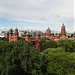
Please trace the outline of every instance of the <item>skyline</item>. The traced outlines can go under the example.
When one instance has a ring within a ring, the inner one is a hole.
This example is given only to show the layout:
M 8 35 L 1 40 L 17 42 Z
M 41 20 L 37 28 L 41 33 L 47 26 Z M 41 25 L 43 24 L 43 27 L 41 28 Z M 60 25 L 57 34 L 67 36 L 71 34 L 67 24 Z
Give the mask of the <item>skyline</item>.
M 49 26 L 51 30 L 60 31 L 60 29 L 63 23 L 65 24 L 66 30 L 66 31 L 70 32 L 74 32 L 75 28 L 74 30 L 75 26 L 74 28 L 74 0 L 56 0 L 58 1 L 52 0 L 21 0 L 23 1 L 19 0 L 6 0 L 8 1 L 3 0 L 1 1 L 0 2 L 0 29 L 3 29 L 16 28 L 16 27 L 20 29 L 30 29 L 30 30 L 32 29 L 37 30 L 35 29 L 40 30 L 46 30 Z

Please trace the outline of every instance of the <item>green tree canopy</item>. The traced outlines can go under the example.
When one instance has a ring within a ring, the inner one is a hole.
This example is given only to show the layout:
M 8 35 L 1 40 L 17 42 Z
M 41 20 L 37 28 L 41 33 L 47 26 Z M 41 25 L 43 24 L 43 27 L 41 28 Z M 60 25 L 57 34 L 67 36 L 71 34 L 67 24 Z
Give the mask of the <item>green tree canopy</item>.
M 51 48 L 53 49 L 50 48 L 48 49 L 44 50 L 46 51 L 41 52 L 42 58 L 42 68 L 41 66 L 43 74 L 46 75 L 75 75 L 75 53 L 64 52 L 62 49 L 63 48 L 59 48 L 55 49 L 57 48 Z
M 57 43 L 47 38 L 43 38 L 40 40 L 41 50 L 44 50 L 48 48 L 56 48 L 57 47 Z
M 33 47 L 32 47 L 31 43 L 24 41 L 23 41 L 19 40 L 21 41 L 6 43 L 8 44 L 5 43 L 0 46 L 0 75 L 40 75 L 41 74 L 40 65 L 40 60 L 39 53 L 38 49 L 37 49 Z
M 0 41 L 3 40 L 3 41 L 7 41 L 9 40 L 5 37 L 1 38 L 0 36 Z
M 75 52 L 75 41 L 69 40 L 60 40 L 59 45 L 59 46 L 64 48 L 65 52 Z

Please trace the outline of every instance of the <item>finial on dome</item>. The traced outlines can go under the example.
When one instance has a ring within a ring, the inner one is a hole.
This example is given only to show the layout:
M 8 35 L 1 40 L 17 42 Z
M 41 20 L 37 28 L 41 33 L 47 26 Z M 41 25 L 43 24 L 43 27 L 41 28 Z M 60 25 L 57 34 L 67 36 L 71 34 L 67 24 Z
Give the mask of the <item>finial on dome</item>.
M 64 26 L 64 22 L 62 25 Z

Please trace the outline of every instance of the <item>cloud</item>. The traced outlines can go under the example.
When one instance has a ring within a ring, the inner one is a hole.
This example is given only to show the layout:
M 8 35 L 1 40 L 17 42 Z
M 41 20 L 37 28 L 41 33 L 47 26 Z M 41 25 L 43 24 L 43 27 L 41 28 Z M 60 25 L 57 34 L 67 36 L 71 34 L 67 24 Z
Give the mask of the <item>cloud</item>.
M 58 1 L 52 0 L 53 1 L 49 0 L 21 0 L 23 1 L 19 0 L 14 1 L 16 0 L 6 0 L 8 1 L 2 0 L 0 3 L 0 8 L 1 6 L 0 10 L 0 14 L 1 12 L 4 13 L 8 14 L 12 16 L 14 15 L 15 16 L 23 16 L 21 17 L 25 16 L 24 17 L 28 16 L 29 18 L 29 16 L 32 17 L 30 16 L 34 17 L 38 17 L 43 16 L 48 17 L 50 14 L 50 17 L 52 13 L 61 15 L 62 16 L 67 17 L 65 16 L 70 16 L 71 15 L 72 16 L 71 12 L 72 14 L 74 10 L 73 7 L 73 1 L 71 0 L 56 0 Z
M 69 22 L 73 27 L 73 23 L 70 22 L 73 22 L 74 16 L 74 0 L 1 0 L 0 3 L 0 18 L 4 18 L 9 20 L 13 20 L 21 22 L 45 22 L 53 24 L 58 24 L 64 22 L 69 25 Z

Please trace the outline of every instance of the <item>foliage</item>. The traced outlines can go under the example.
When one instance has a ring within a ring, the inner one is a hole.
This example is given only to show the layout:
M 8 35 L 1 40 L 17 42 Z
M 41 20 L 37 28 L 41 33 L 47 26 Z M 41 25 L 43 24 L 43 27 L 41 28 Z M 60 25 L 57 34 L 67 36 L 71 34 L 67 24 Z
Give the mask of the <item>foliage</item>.
M 40 40 L 41 50 L 44 50 L 48 48 L 56 48 L 57 47 L 57 43 L 47 38 L 43 38 Z
M 75 75 L 75 53 L 69 53 L 69 52 L 65 52 L 62 50 L 62 48 L 58 48 L 54 50 L 54 49 L 51 49 L 52 48 L 45 50 L 45 51 L 41 52 L 41 55 L 42 55 L 42 67 L 41 68 L 42 68 L 42 71 L 45 75 Z M 60 51 L 59 53 L 58 51 Z M 56 51 L 55 51 L 56 50 Z
M 66 53 L 67 52 L 75 52 L 75 41 L 69 40 L 60 40 L 59 45 L 60 43 L 60 47 L 63 47 Z
M 44 50 L 43 53 L 45 54 L 46 53 L 50 53 L 48 52 L 52 53 L 50 52 L 54 53 L 58 53 L 65 52 L 63 48 L 61 47 L 57 47 L 59 48 L 49 48 Z
M 24 41 L 16 41 L 18 42 L 13 42 L 9 43 L 5 44 L 7 43 L 3 43 L 0 47 L 0 75 L 41 75 L 40 64 L 40 62 L 39 51 L 33 47 L 32 47 L 31 43 Z
M 4 37 L 2 38 L 0 38 L 0 42 L 2 39 L 4 41 L 8 41 L 8 39 Z
M 75 52 L 75 41 L 72 41 L 71 45 L 72 43 L 72 52 Z
M 75 75 L 75 41 L 67 40 L 62 40 L 58 43 L 52 41 L 46 38 L 42 38 L 44 39 L 41 39 L 40 43 L 41 45 L 41 49 L 45 51 L 43 51 L 39 52 L 39 50 L 33 47 L 32 44 L 23 40 L 21 40 L 14 42 L 10 42 L 9 44 L 9 42 L 4 40 L 0 40 L 0 75 Z

